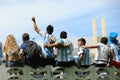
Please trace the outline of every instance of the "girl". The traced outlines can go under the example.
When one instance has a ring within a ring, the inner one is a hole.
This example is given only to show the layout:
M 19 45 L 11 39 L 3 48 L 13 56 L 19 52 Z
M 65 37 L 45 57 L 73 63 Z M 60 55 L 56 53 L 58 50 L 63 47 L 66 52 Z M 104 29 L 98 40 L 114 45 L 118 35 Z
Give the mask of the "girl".
M 3 48 L 3 50 L 6 56 L 6 65 L 4 66 L 8 67 L 9 66 L 10 67 L 22 65 L 21 64 L 19 60 L 19 47 L 14 36 L 15 35 L 8 35 L 6 39 L 5 44 Z

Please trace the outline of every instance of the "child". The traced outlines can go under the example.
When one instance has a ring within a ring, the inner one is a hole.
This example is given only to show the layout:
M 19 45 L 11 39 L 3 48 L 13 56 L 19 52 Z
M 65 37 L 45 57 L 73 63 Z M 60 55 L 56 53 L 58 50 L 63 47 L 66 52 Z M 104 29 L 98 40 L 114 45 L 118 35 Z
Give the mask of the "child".
M 101 42 L 96 45 L 92 46 L 84 46 L 84 48 L 97 48 L 98 52 L 95 57 L 95 62 L 94 62 L 96 67 L 106 67 L 110 60 L 110 64 L 112 59 L 112 55 L 112 54 L 110 50 L 110 46 L 106 43 L 108 43 L 108 38 L 106 37 L 102 37 L 100 41 Z M 109 57 L 110 55 L 111 57 Z
M 79 40 L 78 38 L 78 56 L 74 56 L 76 62 L 78 67 L 88 68 L 91 64 L 91 60 L 89 54 L 89 49 L 88 48 L 84 48 L 80 47 L 86 44 L 86 40 L 84 38 L 80 38 Z
M 18 66 L 22 66 L 22 65 L 19 59 L 19 48 L 18 43 L 17 43 L 15 38 L 13 34 L 12 36 L 11 34 L 7 36 L 3 50 L 6 55 L 6 65 L 4 66 L 9 67 L 7 66 L 11 67 Z

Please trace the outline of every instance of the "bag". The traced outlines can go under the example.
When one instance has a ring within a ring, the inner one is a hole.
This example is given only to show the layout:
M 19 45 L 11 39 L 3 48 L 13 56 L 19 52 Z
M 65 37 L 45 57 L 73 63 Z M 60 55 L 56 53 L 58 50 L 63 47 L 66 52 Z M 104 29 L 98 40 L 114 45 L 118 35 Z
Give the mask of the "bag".
M 36 56 L 40 56 L 41 51 L 39 46 L 38 46 L 36 42 L 32 41 L 27 41 L 26 44 L 26 52 L 27 58 L 31 59 L 29 58 L 35 58 Z
M 38 46 L 36 42 L 31 41 L 27 41 L 26 44 L 26 56 L 25 54 L 26 58 L 26 64 L 34 68 L 40 66 L 42 62 L 42 56 L 41 58 L 42 51 L 40 46 Z

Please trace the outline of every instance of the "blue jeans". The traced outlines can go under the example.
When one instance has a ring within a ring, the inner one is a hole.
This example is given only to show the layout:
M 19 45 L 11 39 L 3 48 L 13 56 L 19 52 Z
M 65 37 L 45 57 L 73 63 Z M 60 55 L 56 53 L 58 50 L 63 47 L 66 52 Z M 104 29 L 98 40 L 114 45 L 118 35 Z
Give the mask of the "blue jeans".
M 74 59 L 75 61 L 77 65 L 80 58 L 78 57 L 80 56 L 74 56 Z
M 22 66 L 22 64 L 19 60 L 15 61 L 8 60 L 8 66 L 11 67 L 15 67 Z

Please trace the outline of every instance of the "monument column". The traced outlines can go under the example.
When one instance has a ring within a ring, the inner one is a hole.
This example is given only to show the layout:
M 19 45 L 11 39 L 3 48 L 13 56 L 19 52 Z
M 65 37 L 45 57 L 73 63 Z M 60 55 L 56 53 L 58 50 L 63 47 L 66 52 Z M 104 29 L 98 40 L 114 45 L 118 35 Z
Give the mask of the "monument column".
M 102 36 L 106 37 L 107 36 L 106 33 L 106 21 L 103 17 L 101 22 L 102 26 Z

